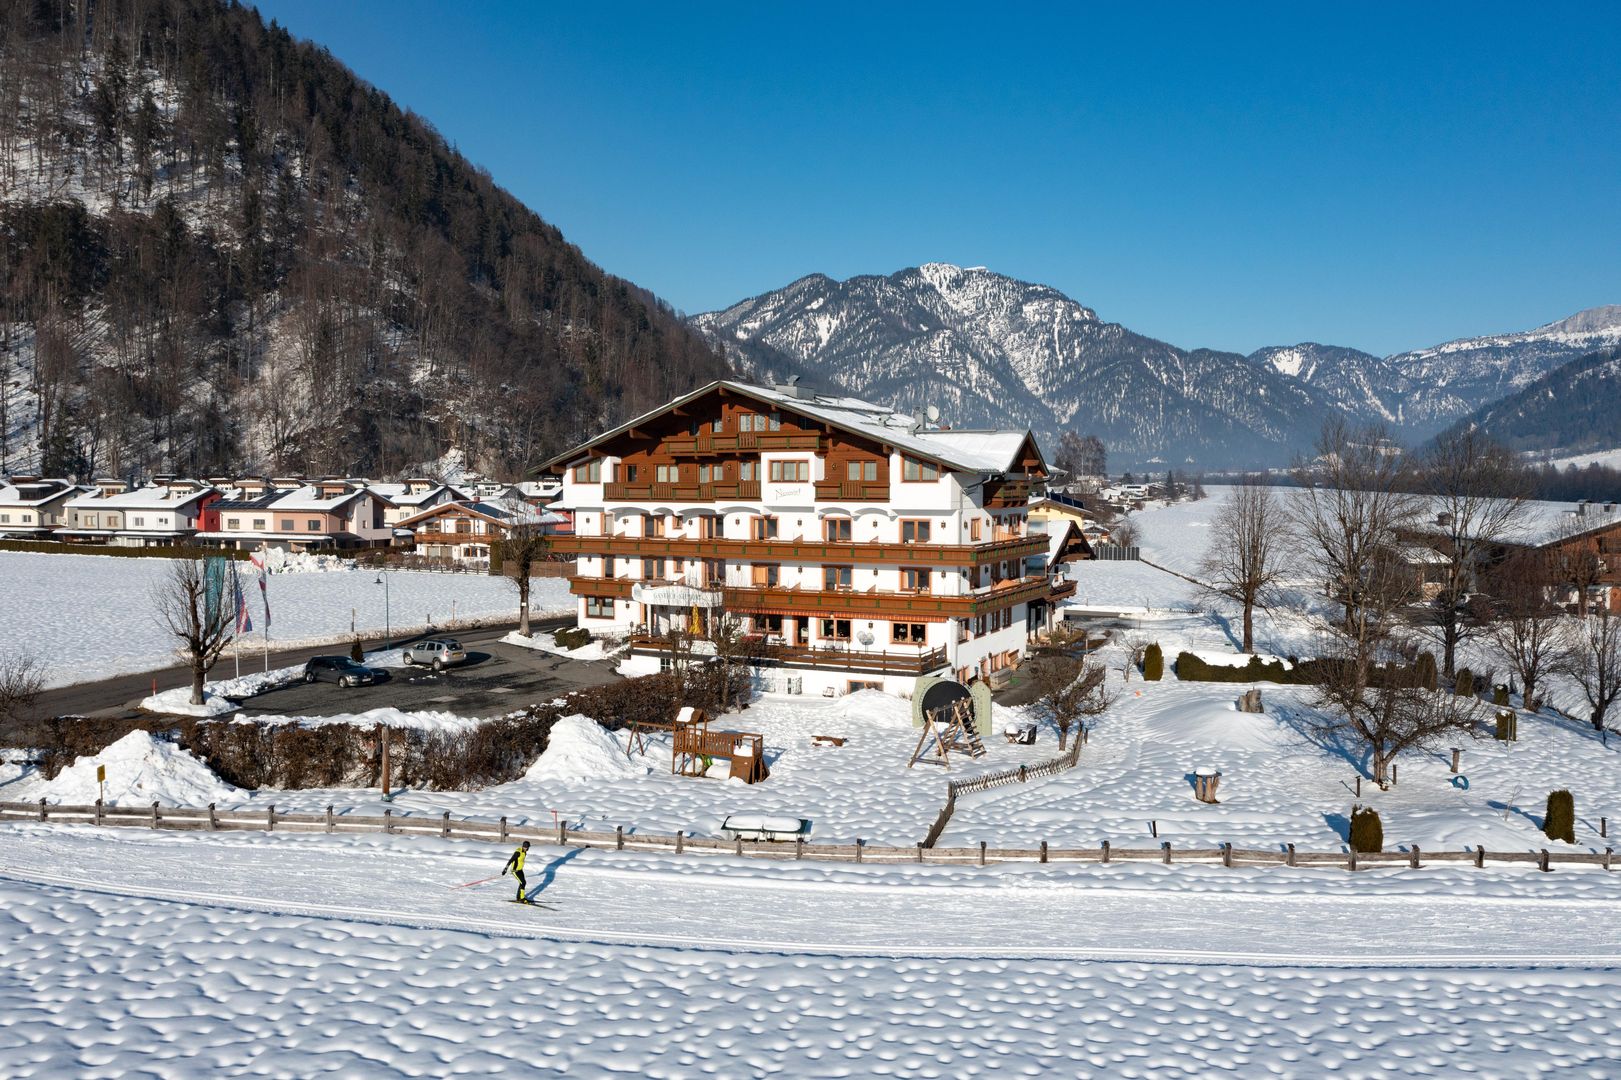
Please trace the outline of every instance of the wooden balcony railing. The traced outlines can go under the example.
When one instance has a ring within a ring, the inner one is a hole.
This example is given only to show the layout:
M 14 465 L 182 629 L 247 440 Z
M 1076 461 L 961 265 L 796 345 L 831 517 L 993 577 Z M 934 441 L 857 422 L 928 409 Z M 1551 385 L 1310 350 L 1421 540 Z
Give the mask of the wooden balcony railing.
M 984 504 L 987 508 L 1011 508 L 1026 505 L 1033 490 L 1033 483 L 1030 479 L 1021 477 L 1011 477 L 1003 480 L 987 482 L 982 493 Z
M 1012 537 L 987 543 L 964 545 L 832 542 L 809 539 L 783 540 L 694 539 L 683 537 L 587 536 L 574 535 L 552 537 L 551 550 L 554 554 L 644 556 L 696 559 L 715 558 L 743 561 L 795 562 L 810 565 L 830 563 L 967 567 L 986 565 L 1006 560 L 1043 554 L 1048 549 L 1045 536 Z
M 887 481 L 860 481 L 829 479 L 815 482 L 815 500 L 820 501 L 833 501 L 852 500 L 870 502 L 885 502 L 889 500 L 890 487 Z
M 1075 592 L 1075 582 L 1056 583 L 1043 575 L 1007 581 L 966 595 L 950 595 L 875 589 L 863 591 L 792 588 L 780 586 L 727 586 L 722 590 L 725 609 L 740 614 L 775 612 L 798 614 L 872 617 L 892 621 L 940 621 L 946 618 L 968 618 L 1003 609 L 1014 604 L 1066 596 Z M 627 599 L 635 584 L 665 585 L 673 582 L 575 575 L 569 578 L 571 595 Z
M 718 500 L 758 501 L 761 496 L 760 482 L 756 480 L 740 480 L 703 483 L 635 482 L 611 482 L 604 485 L 604 500 L 609 501 L 629 501 L 712 502 Z
M 495 533 L 453 532 L 421 530 L 413 533 L 416 544 L 463 544 L 472 543 L 489 544 L 500 540 L 500 535 Z
M 770 666 L 825 668 L 871 674 L 924 675 L 944 668 L 947 663 L 945 650 L 941 648 L 926 651 L 880 652 L 761 643 L 757 651 L 748 657 L 748 663 Z M 668 639 L 642 635 L 631 638 L 632 652 L 648 655 L 661 655 L 671 652 L 671 643 Z
M 723 434 L 702 432 L 695 436 L 675 436 L 664 440 L 663 447 L 669 453 L 679 456 L 698 456 L 769 451 L 803 451 L 820 452 L 823 448 L 822 437 L 813 433 L 800 433 L 777 431 Z

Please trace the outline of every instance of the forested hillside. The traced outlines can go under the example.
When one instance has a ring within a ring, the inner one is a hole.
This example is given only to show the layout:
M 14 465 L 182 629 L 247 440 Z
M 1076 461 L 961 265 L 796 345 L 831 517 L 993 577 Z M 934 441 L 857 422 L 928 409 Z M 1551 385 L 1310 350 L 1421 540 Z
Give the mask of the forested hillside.
M 252 9 L 210 0 L 0 0 L 0 469 L 89 474 L 248 468 L 385 474 L 458 447 L 486 471 L 507 471 L 726 370 L 722 356 L 650 294 L 595 267 L 559 233 L 450 148 L 439 134 L 318 48 L 264 23 Z

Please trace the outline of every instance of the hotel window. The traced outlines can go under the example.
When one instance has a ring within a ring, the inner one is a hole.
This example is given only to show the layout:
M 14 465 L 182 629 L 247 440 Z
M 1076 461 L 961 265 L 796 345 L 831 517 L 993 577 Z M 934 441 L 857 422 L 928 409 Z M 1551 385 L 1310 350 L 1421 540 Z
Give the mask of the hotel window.
M 320 523 L 319 519 L 308 519 L 306 522 L 306 530 L 312 532 L 320 531 Z M 464 525 L 469 523 L 462 522 L 458 525 Z M 458 531 L 466 531 L 459 528 Z
M 778 519 L 774 516 L 758 516 L 751 519 L 751 539 L 760 540 L 776 539 L 778 535 Z
M 756 587 L 775 587 L 779 584 L 780 576 L 780 567 L 776 564 L 761 565 L 757 564 L 751 567 L 751 582 Z
M 809 463 L 802 460 L 778 460 L 770 462 L 770 480 L 774 482 L 806 482 L 809 478 Z
M 847 619 L 838 619 L 828 618 L 820 620 L 820 637 L 825 640 L 846 641 L 850 640 L 851 634 L 851 622 Z
M 900 523 L 901 527 L 901 538 L 903 543 L 907 544 L 928 543 L 930 539 L 930 521 L 926 519 L 902 519 Z
M 144 527 L 145 524 L 144 517 L 136 517 L 132 519 L 133 527 Z
M 982 537 L 982 519 L 976 518 L 970 520 L 969 527 L 971 541 L 979 541 Z
M 660 483 L 675 483 L 679 481 L 679 465 L 660 465 L 656 467 L 656 480 Z
M 665 537 L 666 521 L 663 515 L 649 514 L 644 516 L 644 536 L 651 537 Z
M 585 600 L 587 617 L 596 618 L 610 618 L 613 614 L 613 600 L 607 597 L 587 596 Z
M 295 527 L 295 519 L 281 519 L 281 531 L 286 532 L 294 531 Z
M 649 557 L 642 560 L 642 577 L 646 580 L 663 580 L 665 576 L 665 559 L 661 557 Z
M 601 481 L 601 459 L 594 459 L 576 467 L 574 471 L 575 482 L 590 483 L 596 483 Z
M 781 429 L 780 413 L 773 413 L 768 416 L 757 414 L 744 414 L 739 417 L 740 430 L 744 432 L 763 432 L 768 430 L 776 431 Z
M 852 588 L 853 569 L 848 566 L 824 566 L 824 590 L 848 590 Z
M 852 521 L 848 518 L 826 518 L 824 522 L 824 539 L 829 542 L 850 542 L 852 538 Z
M 939 479 L 939 466 L 933 463 L 907 457 L 903 459 L 903 480 L 919 482 L 935 481 Z
M 926 629 L 925 624 L 917 623 L 892 623 L 892 643 L 919 644 L 924 643 L 926 637 Z
M 724 429 L 724 416 L 717 416 L 710 423 L 710 429 L 712 433 L 721 433 Z
M 698 515 L 691 519 L 696 524 L 696 538 L 701 539 L 716 539 L 719 535 L 718 518 L 712 515 Z
M 872 482 L 877 480 L 878 463 L 874 461 L 851 461 L 847 463 L 847 481 L 865 481 Z
M 253 529 L 261 531 L 266 528 L 266 519 L 255 518 L 253 521 Z
M 633 464 L 620 465 L 620 471 L 621 479 L 627 483 L 635 483 L 638 478 L 638 466 Z
M 903 568 L 901 572 L 902 590 L 910 592 L 930 592 L 930 571 L 926 568 Z
M 236 530 L 240 529 L 240 518 L 232 517 L 226 520 L 226 527 L 231 530 Z
M 720 482 L 725 479 L 726 463 L 712 464 L 704 464 L 699 466 L 699 481 L 703 483 Z
M 616 576 L 616 572 L 615 557 L 611 555 L 602 556 L 602 576 L 606 578 L 612 578 Z
M 755 481 L 759 480 L 759 463 L 755 461 L 747 461 L 740 463 L 739 472 L 740 479 L 744 481 Z

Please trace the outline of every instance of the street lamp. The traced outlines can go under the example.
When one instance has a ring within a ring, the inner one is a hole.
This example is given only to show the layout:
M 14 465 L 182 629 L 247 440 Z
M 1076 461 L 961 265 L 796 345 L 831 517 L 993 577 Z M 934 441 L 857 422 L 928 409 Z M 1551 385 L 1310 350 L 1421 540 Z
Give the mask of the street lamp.
M 383 585 L 385 592 L 385 634 L 387 638 L 387 648 L 392 649 L 391 623 L 389 601 L 389 587 L 385 572 L 380 570 L 374 583 Z

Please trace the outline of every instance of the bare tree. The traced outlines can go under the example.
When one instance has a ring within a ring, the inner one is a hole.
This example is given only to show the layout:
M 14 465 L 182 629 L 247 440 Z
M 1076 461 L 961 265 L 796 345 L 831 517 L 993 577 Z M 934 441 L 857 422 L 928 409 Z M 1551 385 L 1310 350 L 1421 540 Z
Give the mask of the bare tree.
M 32 654 L 13 649 L 0 656 L 0 725 L 9 730 L 11 725 L 21 722 L 37 701 L 43 689 L 44 668 Z
M 1032 658 L 1029 663 L 1037 695 L 1030 708 L 1039 716 L 1053 723 L 1059 733 L 1059 748 L 1064 751 L 1072 728 L 1085 717 L 1101 714 L 1114 702 L 1114 695 L 1106 688 L 1106 670 L 1101 663 L 1070 656 L 1049 654 Z
M 1282 572 L 1284 543 L 1283 512 L 1265 475 L 1251 475 L 1238 482 L 1212 520 L 1210 544 L 1199 566 L 1202 589 L 1211 596 L 1232 600 L 1242 606 L 1242 652 L 1253 652 L 1253 617 L 1256 606 L 1263 605 Z
M 1621 616 L 1611 612 L 1607 606 L 1601 606 L 1581 620 L 1575 632 L 1571 634 L 1563 665 L 1581 686 L 1590 707 L 1590 719 L 1595 729 L 1603 731 L 1609 710 L 1621 699 Z
M 234 635 L 236 612 L 222 580 L 210 580 L 209 557 L 199 556 L 173 560 L 166 578 L 157 588 L 155 597 L 157 622 L 177 641 L 192 671 L 191 705 L 203 705 L 206 676 Z
M 536 563 L 541 561 L 549 549 L 549 543 L 540 516 L 533 507 L 518 501 L 513 501 L 504 507 L 511 515 L 506 525 L 500 543 L 503 573 L 511 575 L 519 595 L 519 634 L 530 637 L 530 610 L 529 606 L 533 571 Z
M 1522 550 L 1512 553 L 1485 579 L 1490 597 L 1490 635 L 1496 653 L 1520 679 L 1526 709 L 1538 709 L 1536 691 L 1543 678 L 1551 672 L 1568 647 L 1564 617 L 1550 596 L 1555 580 L 1547 557 L 1539 551 Z
M 1148 648 L 1153 642 L 1152 638 L 1139 633 L 1128 635 L 1123 639 L 1123 660 L 1121 668 L 1124 683 L 1130 683 L 1132 671 L 1140 670 Z
M 748 689 L 763 657 L 764 641 L 762 636 L 747 633 L 742 618 L 721 609 L 712 609 L 703 638 L 708 645 L 704 652 L 712 650 L 718 669 L 718 689 L 721 700 L 730 706 L 739 692 Z
M 1492 551 L 1503 541 L 1515 539 L 1524 527 L 1528 509 L 1526 472 L 1512 453 L 1474 429 L 1440 435 L 1420 464 L 1420 475 L 1435 515 L 1433 523 L 1422 526 L 1421 534 L 1433 539 L 1442 578 L 1435 601 L 1436 615 L 1430 630 L 1442 648 L 1442 671 L 1449 679 L 1455 675 L 1457 648 L 1479 630 L 1479 624 L 1471 617 L 1465 602 Z
M 1130 516 L 1124 516 L 1109 526 L 1109 542 L 1121 548 L 1126 548 L 1138 546 L 1141 540 L 1141 533 L 1139 527 Z
M 1482 707 L 1478 699 L 1429 689 L 1416 683 L 1398 655 L 1392 653 L 1385 664 L 1361 664 L 1355 656 L 1332 656 L 1320 662 L 1324 675 L 1318 693 L 1318 704 L 1327 708 L 1319 714 L 1315 727 L 1327 737 L 1352 742 L 1367 755 L 1371 778 L 1383 788 L 1389 785 L 1389 765 L 1404 751 L 1440 745 L 1459 737 L 1473 738 Z

